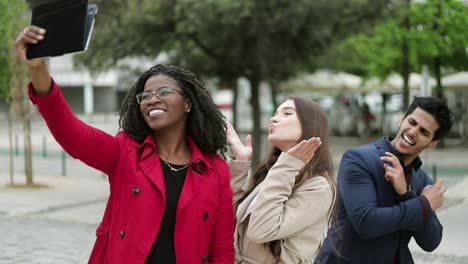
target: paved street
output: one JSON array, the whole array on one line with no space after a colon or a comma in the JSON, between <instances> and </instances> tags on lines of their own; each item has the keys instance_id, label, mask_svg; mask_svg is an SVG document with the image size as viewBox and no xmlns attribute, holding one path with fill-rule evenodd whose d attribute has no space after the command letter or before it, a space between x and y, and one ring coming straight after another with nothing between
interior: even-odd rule
<instances>
[{"instance_id":1,"label":"paved street","mask_svg":"<svg viewBox=\"0 0 468 264\"><path fill-rule=\"evenodd\" d=\"M10 180L7 130L0 119L0 235L0 264L26 263L39 264L86 263L95 238L94 232L103 212L108 193L107 177L66 155L64 167L61 151L40 120L33 122L33 147L35 151L33 156L34 180L38 187L30 188L5 186ZM437 212L444 227L444 238L438 249L431 253L422 252L414 243L410 244L417 264L453 264L468 263L468 251L466 247L468 240L468 227L465 222L468 217L468 165L468 148L459 146L454 141L448 141L448 148L436 150L422 157L428 172L432 175L434 168L438 178L442 178L448 188L444 207ZM352 138L332 138L332 148L334 163L338 164L342 154L346 149L360 144L359 140ZM18 136L18 155L14 155L14 180L16 184L25 182L22 155L22 136ZM110 122L97 122L95 125L113 134L115 134L117 121L113 120ZM18 127L14 127L17 133L22 130ZM42 152L46 149L46 155Z\"/></svg>"},{"instance_id":2,"label":"paved street","mask_svg":"<svg viewBox=\"0 0 468 264\"><path fill-rule=\"evenodd\" d=\"M54 264L52 263L71 264L86 263L88 257L94 242L93 234L95 229L94 225L58 221L47 219L31 219L27 217L0 217L0 232L2 236L0 243L1 252L0 257L0 263L5 264L35 263L39 264Z\"/></svg>"}]
</instances>

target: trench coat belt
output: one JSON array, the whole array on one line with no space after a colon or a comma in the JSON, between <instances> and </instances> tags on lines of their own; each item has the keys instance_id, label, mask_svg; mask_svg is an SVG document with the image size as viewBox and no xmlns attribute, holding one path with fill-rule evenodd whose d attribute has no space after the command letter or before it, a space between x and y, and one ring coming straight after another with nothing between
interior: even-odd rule
<instances>
[{"instance_id":1,"label":"trench coat belt","mask_svg":"<svg viewBox=\"0 0 468 264\"><path fill-rule=\"evenodd\" d=\"M261 264L261 263L251 259L244 256L242 256L238 254L235 255L235 260L236 264Z\"/></svg>"}]
</instances>

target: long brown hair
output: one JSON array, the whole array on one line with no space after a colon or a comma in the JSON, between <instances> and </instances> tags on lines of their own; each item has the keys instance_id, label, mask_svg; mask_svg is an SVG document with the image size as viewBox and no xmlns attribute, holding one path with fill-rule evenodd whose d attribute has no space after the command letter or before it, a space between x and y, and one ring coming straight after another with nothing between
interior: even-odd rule
<instances>
[{"instance_id":1,"label":"long brown hair","mask_svg":"<svg viewBox=\"0 0 468 264\"><path fill-rule=\"evenodd\" d=\"M336 191L336 184L329 142L329 129L327 116L318 103L314 101L305 98L292 96L287 98L294 102L298 118L301 125L301 137L297 142L314 137L320 137L322 144L315 152L313 157L304 167L296 178L293 190L300 186L304 182L308 179L318 176L322 176L326 178L331 187L334 198ZM258 167L253 176L252 182L250 187L238 203L239 204L254 190L256 186L264 180L269 170L276 162L281 153L280 148L272 147L270 153L265 161ZM264 243L278 262L281 254L281 241L277 240ZM333 205L329 207L328 218L328 222L331 222Z\"/></svg>"}]
</instances>

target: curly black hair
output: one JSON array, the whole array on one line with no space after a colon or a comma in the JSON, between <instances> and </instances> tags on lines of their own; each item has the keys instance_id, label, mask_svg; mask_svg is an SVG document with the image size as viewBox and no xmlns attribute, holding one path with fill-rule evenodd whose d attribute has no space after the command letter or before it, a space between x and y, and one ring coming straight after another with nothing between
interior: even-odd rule
<instances>
[{"instance_id":1,"label":"curly black hair","mask_svg":"<svg viewBox=\"0 0 468 264\"><path fill-rule=\"evenodd\" d=\"M129 91L120 110L119 117L119 129L129 135L137 142L141 143L152 131L145 121L140 111L140 107L136 99L136 95L144 90L144 85L149 78L156 75L165 75L175 80L182 90L183 95L191 101L191 111L188 115L187 121L186 132L195 142L202 152L215 154L219 151L223 156L226 151L226 120L213 100L211 94L192 72L178 66L158 64L140 75L136 82Z\"/></svg>"}]
</instances>

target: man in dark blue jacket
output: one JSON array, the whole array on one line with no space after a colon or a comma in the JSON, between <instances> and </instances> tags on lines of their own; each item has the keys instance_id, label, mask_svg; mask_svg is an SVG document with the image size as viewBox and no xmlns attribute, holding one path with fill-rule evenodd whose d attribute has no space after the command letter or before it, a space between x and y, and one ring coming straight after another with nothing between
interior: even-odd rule
<instances>
[{"instance_id":1,"label":"man in dark blue jacket","mask_svg":"<svg viewBox=\"0 0 468 264\"><path fill-rule=\"evenodd\" d=\"M435 184L421 168L422 163L418 155L425 149L430 150L450 131L453 123L453 114L444 102L434 97L421 97L414 100L400 121L400 126L395 138L384 137L370 144L350 149L343 155L338 174L338 192L335 210L336 217L332 222L323 246L315 259L315 263L354 263L405 264L414 262L408 247L409 241L413 238L424 251L432 251L438 247L442 237L442 227L434 211L442 206L445 189L440 179Z\"/></svg>"}]
</instances>

